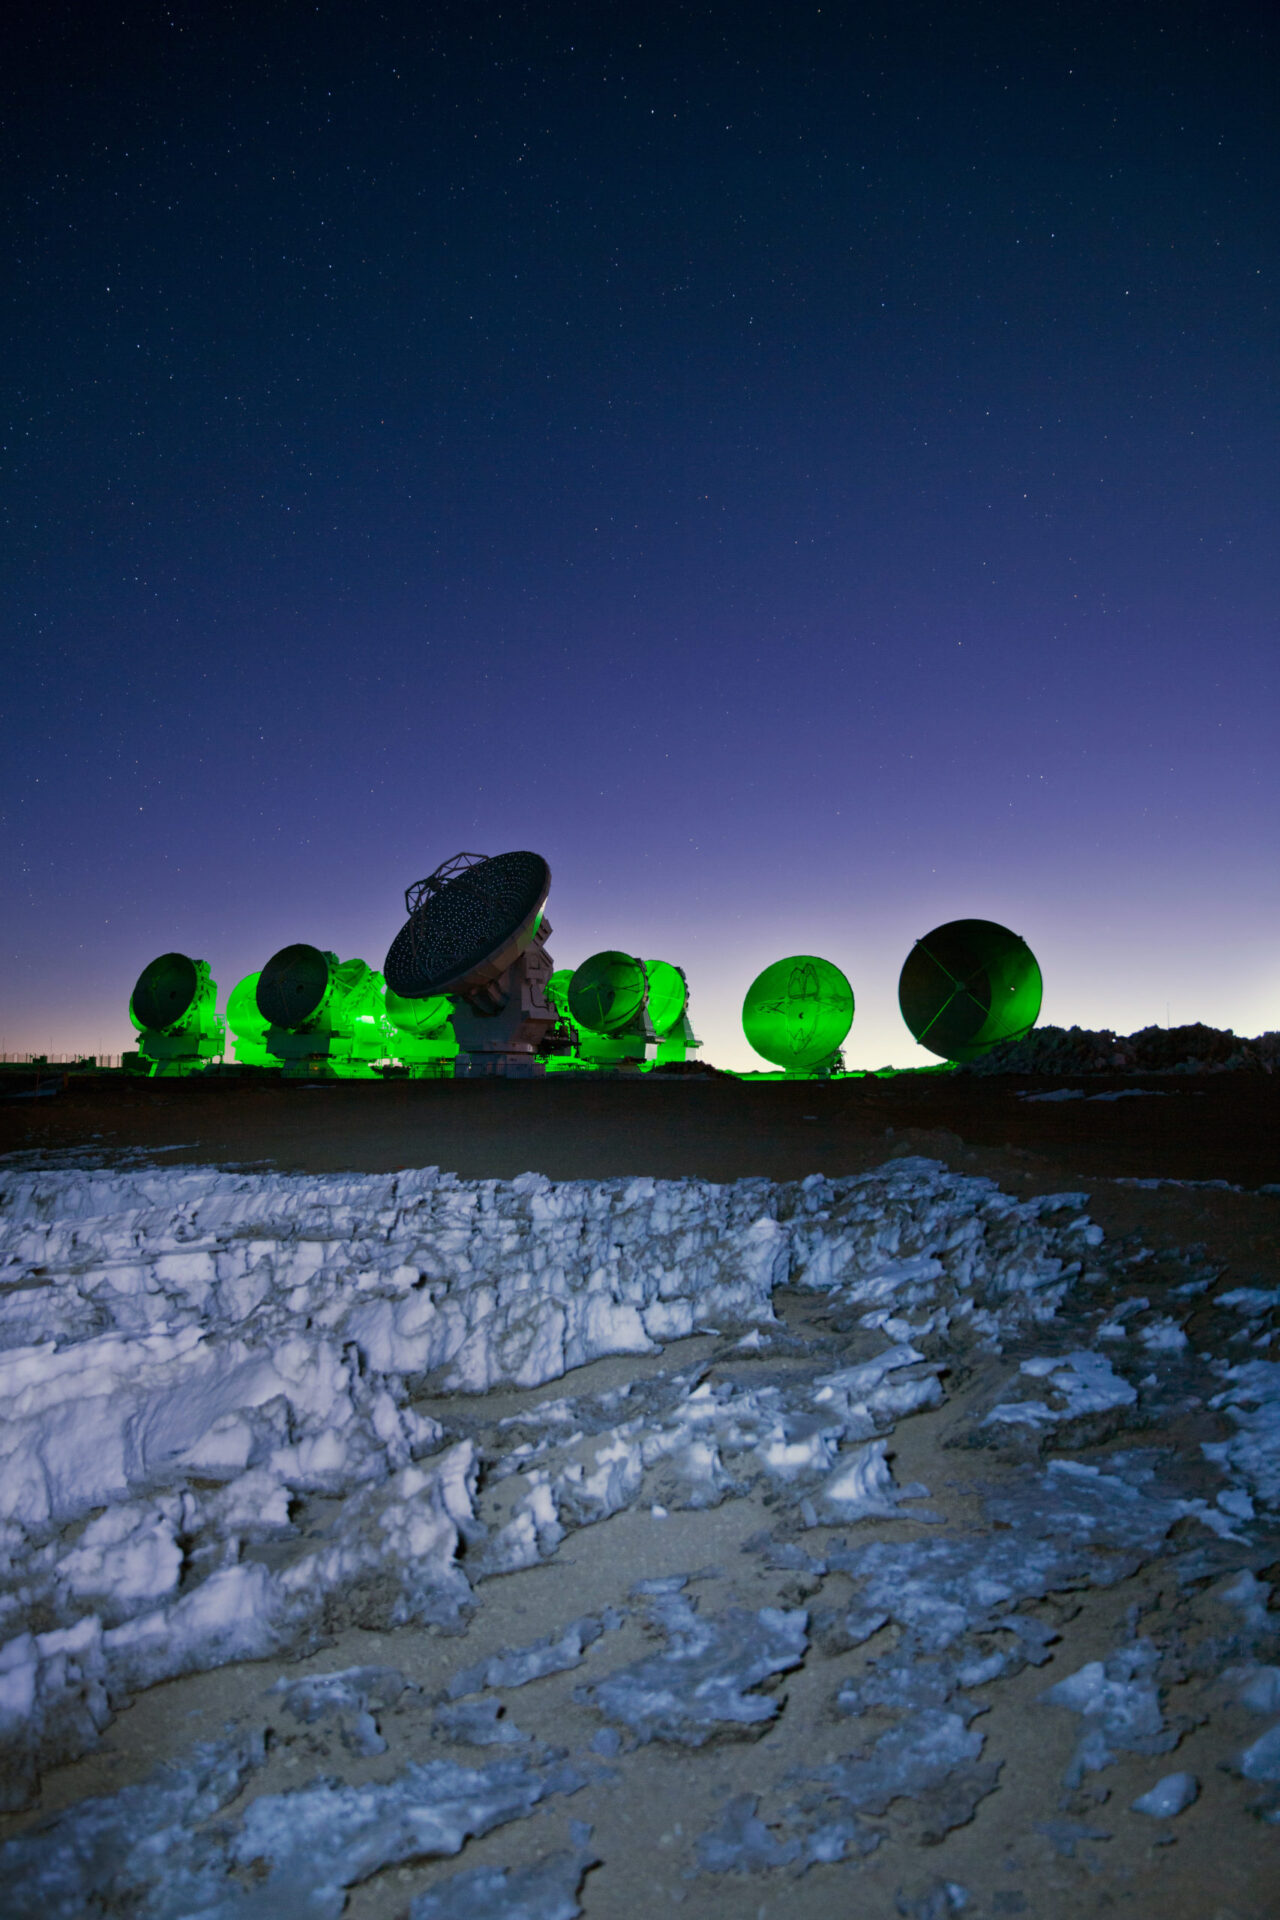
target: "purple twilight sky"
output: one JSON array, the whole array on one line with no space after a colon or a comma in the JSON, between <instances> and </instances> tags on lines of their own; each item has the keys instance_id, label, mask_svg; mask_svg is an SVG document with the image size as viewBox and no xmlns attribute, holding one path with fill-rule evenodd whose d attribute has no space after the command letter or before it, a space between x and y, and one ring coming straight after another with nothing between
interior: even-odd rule
<instances>
[{"instance_id":1,"label":"purple twilight sky","mask_svg":"<svg viewBox=\"0 0 1280 1920\"><path fill-rule=\"evenodd\" d=\"M1199 1019L1250 1033L1280 1024L1277 300L1280 19L1271 5L709 4L280 4L68 6L21 5L4 62L3 807L0 1050L127 1047L126 1001L141 965L168 947L208 958L222 989L298 939L382 964L409 883L456 851L534 847L550 860L557 964L610 945L683 963L710 1059L752 1066L738 1011L752 975L781 954L818 951L845 967L858 997L850 1064L922 1060L896 1013L896 974L913 940L943 919L978 914L1023 932L1046 974L1045 1021L1118 1027Z\"/></svg>"}]
</instances>

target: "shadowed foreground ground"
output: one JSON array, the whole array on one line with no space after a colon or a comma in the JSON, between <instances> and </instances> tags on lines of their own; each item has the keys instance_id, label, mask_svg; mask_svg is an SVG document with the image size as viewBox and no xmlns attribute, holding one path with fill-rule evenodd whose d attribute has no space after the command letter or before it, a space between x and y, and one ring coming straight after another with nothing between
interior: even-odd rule
<instances>
[{"instance_id":1,"label":"shadowed foreground ground","mask_svg":"<svg viewBox=\"0 0 1280 1920\"><path fill-rule=\"evenodd\" d=\"M647 1076L636 1081L556 1078L541 1082L412 1082L304 1084L226 1078L138 1081L119 1076L72 1075L53 1099L0 1101L0 1151L83 1145L164 1149L178 1161L269 1162L286 1171L387 1171L403 1165L437 1164L470 1178L510 1178L531 1167L557 1180L641 1174L726 1180L752 1175L791 1180L818 1168L833 1176L861 1171L883 1159L904 1129L955 1134L969 1149L1016 1149L1083 1175L1222 1180L1252 1188L1280 1180L1280 1079L1259 1073L987 1079L935 1074L802 1083ZM1031 1097L1066 1090L1084 1097L1050 1101Z\"/></svg>"}]
</instances>

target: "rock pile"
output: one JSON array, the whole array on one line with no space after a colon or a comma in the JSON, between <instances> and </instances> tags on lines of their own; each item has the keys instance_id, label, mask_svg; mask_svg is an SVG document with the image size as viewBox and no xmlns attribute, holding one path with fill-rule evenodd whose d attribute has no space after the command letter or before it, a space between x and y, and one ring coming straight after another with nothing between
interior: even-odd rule
<instances>
[{"instance_id":1,"label":"rock pile","mask_svg":"<svg viewBox=\"0 0 1280 1920\"><path fill-rule=\"evenodd\" d=\"M1074 1026L1068 1029L1052 1026L1036 1028L1020 1040L1007 1042L958 1070L972 1075L1142 1072L1147 1073L1185 1073L1244 1070L1272 1074L1280 1064L1280 1032L1268 1032L1250 1040L1199 1023L1174 1028L1148 1027L1125 1037L1108 1030L1094 1031Z\"/></svg>"}]
</instances>

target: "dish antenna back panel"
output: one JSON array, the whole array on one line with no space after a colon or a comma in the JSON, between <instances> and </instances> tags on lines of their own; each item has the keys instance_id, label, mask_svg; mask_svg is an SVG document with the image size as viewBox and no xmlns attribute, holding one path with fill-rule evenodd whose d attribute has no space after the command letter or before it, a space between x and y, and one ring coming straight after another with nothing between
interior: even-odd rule
<instances>
[{"instance_id":1,"label":"dish antenna back panel","mask_svg":"<svg viewBox=\"0 0 1280 1920\"><path fill-rule=\"evenodd\" d=\"M552 928L543 914L551 883L550 867L542 856L526 850L491 856L461 852L405 891L408 918L386 956L385 971L388 987L405 1001L446 995L453 1004L452 1024L458 1047L455 1076L498 1075L530 1076L541 1069L534 1054L557 1017L545 994L553 965L543 945Z\"/></svg>"},{"instance_id":2,"label":"dish antenna back panel","mask_svg":"<svg viewBox=\"0 0 1280 1920\"><path fill-rule=\"evenodd\" d=\"M919 1044L945 1059L964 1063L978 1058L1002 1042L1024 1038L1039 1017L1043 990L1040 968L1029 946L1020 936L1000 924L980 919L963 919L941 925L916 943L903 966L899 983L899 1004L905 1022Z\"/></svg>"}]
</instances>

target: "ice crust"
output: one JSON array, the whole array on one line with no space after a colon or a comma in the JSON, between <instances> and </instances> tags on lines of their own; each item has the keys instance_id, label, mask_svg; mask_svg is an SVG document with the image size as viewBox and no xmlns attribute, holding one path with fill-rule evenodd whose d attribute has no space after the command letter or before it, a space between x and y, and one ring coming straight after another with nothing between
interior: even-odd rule
<instances>
[{"instance_id":1,"label":"ice crust","mask_svg":"<svg viewBox=\"0 0 1280 1920\"><path fill-rule=\"evenodd\" d=\"M456 1875L439 1887L419 1895L410 1905L409 1920L574 1920L583 1911L577 1897L587 1870L597 1861L591 1853L566 1851L545 1857L529 1867L512 1869L482 1868Z\"/></svg>"},{"instance_id":2,"label":"ice crust","mask_svg":"<svg viewBox=\"0 0 1280 1920\"><path fill-rule=\"evenodd\" d=\"M812 1864L837 1862L874 1851L880 1842L881 1834L855 1817L830 1814L817 1822L807 1820L802 1809L792 1806L785 1811L781 1833L758 1817L759 1795L742 1795L728 1802L719 1820L698 1839L695 1853L702 1871L715 1874L752 1872L783 1866L799 1872Z\"/></svg>"},{"instance_id":3,"label":"ice crust","mask_svg":"<svg viewBox=\"0 0 1280 1920\"><path fill-rule=\"evenodd\" d=\"M999 1404L986 1417L987 1423L1051 1427L1085 1416L1133 1406L1138 1397L1136 1389L1126 1380L1116 1374L1108 1358L1094 1351L1076 1350L1059 1359L1038 1358L1022 1362L1021 1374L1044 1380L1054 1393L1057 1406L1043 1400L1031 1399Z\"/></svg>"},{"instance_id":4,"label":"ice crust","mask_svg":"<svg viewBox=\"0 0 1280 1920\"><path fill-rule=\"evenodd\" d=\"M1086 1727L1064 1777L1067 1787L1079 1787L1086 1772L1098 1771L1116 1762L1118 1750L1150 1755L1168 1752L1177 1744L1178 1734L1167 1727L1162 1716L1159 1689L1152 1675L1159 1659L1155 1647L1148 1640L1123 1648L1106 1661L1092 1661L1051 1688L1042 1696L1046 1701L1082 1715Z\"/></svg>"},{"instance_id":5,"label":"ice crust","mask_svg":"<svg viewBox=\"0 0 1280 1920\"><path fill-rule=\"evenodd\" d=\"M1230 1385L1210 1403L1223 1408L1238 1427L1236 1435L1227 1442L1205 1444L1203 1453L1242 1482L1252 1499L1271 1512L1280 1512L1280 1363L1255 1360L1229 1367L1226 1372Z\"/></svg>"},{"instance_id":6,"label":"ice crust","mask_svg":"<svg viewBox=\"0 0 1280 1920\"><path fill-rule=\"evenodd\" d=\"M766 1679L801 1665L807 1646L808 1614L803 1610L762 1609L754 1613L735 1607L717 1618L700 1616L683 1593L656 1596L651 1603L651 1616L668 1640L662 1652L611 1673L599 1682L579 1689L575 1697L612 1723L626 1728L641 1743L656 1740L697 1748L716 1736L758 1733L777 1715L777 1701L755 1691Z\"/></svg>"},{"instance_id":7,"label":"ice crust","mask_svg":"<svg viewBox=\"0 0 1280 1920\"><path fill-rule=\"evenodd\" d=\"M264 1755L260 1732L240 1743L198 1746L185 1766L163 1768L140 1786L85 1802L0 1848L0 1878L8 1920L74 1920L115 1908L143 1914L150 1920L336 1920L346 1906L346 1891L399 1861L456 1855L467 1839L526 1816L550 1794L576 1792L585 1777L562 1762L540 1770L524 1759L501 1759L476 1769L441 1760L410 1765L388 1783L352 1788L325 1779L291 1793L258 1795L233 1825L196 1826L232 1802ZM258 1876L249 1887L232 1876L248 1867Z\"/></svg>"},{"instance_id":8,"label":"ice crust","mask_svg":"<svg viewBox=\"0 0 1280 1920\"><path fill-rule=\"evenodd\" d=\"M897 1542L878 1540L860 1548L836 1548L825 1555L824 1568L849 1574L856 1587L852 1607L833 1620L833 1632L846 1645L858 1645L891 1620L904 1632L904 1646L914 1653L941 1654L969 1635L1008 1632L1024 1650L1034 1630L1016 1608L1076 1583L1112 1584L1151 1556L1186 1509L1186 1503L1150 1497L1128 1478L1060 1462L1041 1473L1027 1473L987 1501L990 1516L1002 1524L1002 1531Z\"/></svg>"},{"instance_id":9,"label":"ice crust","mask_svg":"<svg viewBox=\"0 0 1280 1920\"><path fill-rule=\"evenodd\" d=\"M0 1735L9 1757L0 1803L19 1806L33 1789L36 1766L90 1749L127 1691L232 1660L305 1651L333 1618L457 1623L471 1596L458 1545L476 1535L477 1451L410 1404L421 1392L538 1386L605 1355L645 1351L704 1326L769 1328L774 1288L786 1282L862 1306L896 1343L874 1362L817 1380L807 1405L779 1389L667 1383L665 1404L596 1408L598 1443L569 1458L555 1423L506 1468L519 1476L510 1520L467 1561L473 1577L527 1564L554 1551L567 1528L619 1511L655 1475L654 1505L710 1505L763 1477L850 1520L899 1510L882 1435L906 1412L941 1401L940 1376L894 1327L966 1324L980 1341L1049 1319L1100 1238L1071 1195L1023 1203L926 1161L903 1159L870 1176L777 1186L765 1181L467 1181L430 1169L376 1176L284 1176L208 1169L6 1169L0 1182ZM299 1530L299 1502L339 1502L323 1529Z\"/></svg>"},{"instance_id":10,"label":"ice crust","mask_svg":"<svg viewBox=\"0 0 1280 1920\"><path fill-rule=\"evenodd\" d=\"M971 1767L983 1750L983 1735L967 1727L961 1715L927 1707L881 1735L869 1749L797 1776L805 1785L862 1813L883 1814L896 1798L924 1796L941 1786L955 1771Z\"/></svg>"},{"instance_id":11,"label":"ice crust","mask_svg":"<svg viewBox=\"0 0 1280 1920\"><path fill-rule=\"evenodd\" d=\"M1177 1772L1162 1777L1153 1787L1132 1802L1132 1809L1153 1818L1170 1819L1175 1817L1195 1801L1199 1792L1199 1784L1194 1774L1187 1772Z\"/></svg>"},{"instance_id":12,"label":"ice crust","mask_svg":"<svg viewBox=\"0 0 1280 1920\"><path fill-rule=\"evenodd\" d=\"M730 1802L695 1848L704 1872L801 1872L872 1851L884 1811L905 1800L926 1840L968 1820L999 1777L976 1725L993 1683L1052 1656L1052 1594L1124 1580L1193 1517L1218 1548L1280 1501L1280 1365L1254 1358L1229 1366L1192 1355L1181 1323L1134 1298L1104 1322L1089 1297L1101 1238L1075 1194L1022 1202L926 1161L903 1159L852 1181L759 1182L466 1182L434 1172L314 1180L211 1170L3 1172L0 1191L0 1714L5 1805L29 1799L41 1765L91 1749L128 1691L228 1661L294 1658L341 1624L465 1627L476 1581L553 1556L568 1533L631 1507L674 1514L761 1490L788 1540L748 1543L801 1574L848 1577L813 1607L699 1607L684 1575L640 1581L626 1607L646 1613L659 1649L609 1671L606 1636L625 1616L607 1607L540 1639L456 1666L445 1694L421 1703L428 1752L468 1745L484 1765L421 1759L373 1785L326 1780L233 1807L263 1760L262 1738L195 1749L185 1762L11 1841L0 1863L16 1916L132 1910L149 1919L340 1914L349 1888L402 1860L453 1856L467 1840L583 1784L583 1776L508 1721L499 1693L593 1663L573 1699L596 1718L595 1752L612 1759L648 1741L692 1749L769 1732L794 1668L890 1632L830 1698L831 1721L859 1743L836 1761ZM958 1441L1003 1449L983 1526L944 1530L892 1473L895 1423L945 1402L949 1365L978 1349L1003 1378ZM1196 1365L1235 1434L1203 1450L1226 1480L1217 1505L1160 1492L1151 1454L1113 1452L1104 1466L1025 1458L1097 1419L1108 1433ZM1082 1724L1067 1786L1124 1754L1169 1752L1156 1653L1133 1629L1119 1652L1060 1678L1044 1697ZM397 1669L369 1666L279 1678L279 1713L352 1757L389 1767L387 1711L414 1704ZM454 1874L413 1901L412 1920L487 1915L571 1920L591 1854ZM717 1358L589 1393L566 1388L501 1419L469 1395L546 1387L594 1359L645 1352L705 1328L720 1330ZM1247 1572L1224 1590L1239 1699L1263 1715L1280 1711L1264 1584ZM784 1284L815 1294L872 1355L836 1369L775 1322L772 1296ZM1280 1785L1280 1727L1230 1749L1246 1780ZM1272 1302L1221 1297L1251 1341ZM1167 1776L1134 1806L1160 1818L1181 1776ZM848 1529L848 1538L805 1552L819 1527ZM960 1910L935 1887L919 1911Z\"/></svg>"},{"instance_id":13,"label":"ice crust","mask_svg":"<svg viewBox=\"0 0 1280 1920\"><path fill-rule=\"evenodd\" d=\"M559 1636L547 1637L524 1648L505 1651L453 1675L447 1690L450 1698L455 1700L488 1688L522 1686L550 1674L568 1670L581 1664L585 1652L609 1627L619 1624L618 1618L584 1617L571 1623Z\"/></svg>"},{"instance_id":14,"label":"ice crust","mask_svg":"<svg viewBox=\"0 0 1280 1920\"><path fill-rule=\"evenodd\" d=\"M84 1920L115 1900L130 1900L151 1920L181 1920L186 1914L205 1911L225 1891L226 1855L194 1829L234 1800L265 1757L261 1730L237 1743L203 1743L193 1748L184 1764L159 1767L147 1781L110 1795L84 1800L61 1815L0 1846L0 1878L8 1920Z\"/></svg>"},{"instance_id":15,"label":"ice crust","mask_svg":"<svg viewBox=\"0 0 1280 1920\"><path fill-rule=\"evenodd\" d=\"M368 1665L294 1679L282 1677L270 1691L283 1697L284 1711L308 1726L322 1720L334 1722L343 1746L356 1755L371 1757L386 1751L387 1743L381 1733L376 1713L394 1706L412 1685L397 1669Z\"/></svg>"}]
</instances>

